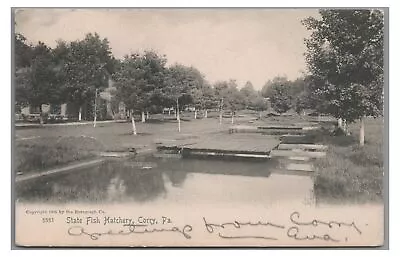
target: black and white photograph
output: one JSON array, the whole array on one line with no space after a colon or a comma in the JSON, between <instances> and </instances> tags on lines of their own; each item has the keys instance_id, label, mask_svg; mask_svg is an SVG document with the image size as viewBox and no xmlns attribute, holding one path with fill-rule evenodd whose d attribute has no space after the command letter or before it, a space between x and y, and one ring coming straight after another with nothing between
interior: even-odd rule
<instances>
[{"instance_id":1,"label":"black and white photograph","mask_svg":"<svg viewBox=\"0 0 400 257\"><path fill-rule=\"evenodd\" d=\"M23 8L12 8L12 110L13 160L12 167L15 245L25 247L331 247L378 247L385 244L385 182L388 165L385 155L388 142L385 134L387 123L387 64L388 8Z\"/></svg>"}]
</instances>

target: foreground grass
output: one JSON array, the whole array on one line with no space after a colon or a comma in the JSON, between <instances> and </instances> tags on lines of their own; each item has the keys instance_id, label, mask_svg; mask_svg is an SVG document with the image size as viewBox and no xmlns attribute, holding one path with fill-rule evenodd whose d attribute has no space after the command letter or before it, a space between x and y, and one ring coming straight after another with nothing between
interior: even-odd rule
<instances>
[{"instance_id":1,"label":"foreground grass","mask_svg":"<svg viewBox=\"0 0 400 257\"><path fill-rule=\"evenodd\" d=\"M364 147L360 147L358 142L359 130L359 124L356 123L349 126L351 136L326 136L320 139L321 142L327 144L329 148L326 158L319 160L316 164L315 184L314 188L316 197L318 202L355 202L360 203L381 201L383 197L383 123L382 119L367 119L365 129L366 141Z\"/></svg>"},{"instance_id":2,"label":"foreground grass","mask_svg":"<svg viewBox=\"0 0 400 257\"><path fill-rule=\"evenodd\" d=\"M89 138L78 137L69 137L65 138L40 138L33 140L21 141L17 141L15 149L15 171L20 174L34 172L77 161L89 159L95 156L95 152L102 148L97 142L96 142Z\"/></svg>"}]
</instances>

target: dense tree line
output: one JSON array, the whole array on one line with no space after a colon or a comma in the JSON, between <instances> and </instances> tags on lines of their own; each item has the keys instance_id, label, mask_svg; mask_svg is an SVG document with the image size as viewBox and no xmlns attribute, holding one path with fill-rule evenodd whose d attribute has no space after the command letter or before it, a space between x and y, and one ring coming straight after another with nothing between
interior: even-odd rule
<instances>
[{"instance_id":1,"label":"dense tree line","mask_svg":"<svg viewBox=\"0 0 400 257\"><path fill-rule=\"evenodd\" d=\"M114 58L108 40L95 33L86 35L84 39L71 42L58 41L54 50L42 42L33 45L28 43L26 38L20 34L15 34L15 82L16 102L18 106L71 103L77 107L77 113L80 120L83 107L94 102L98 95L108 87L110 80L114 81L113 103L124 102L132 118L133 133L137 134L133 116L140 113L144 123L148 112L158 112L164 108L174 107L180 132L180 111L189 106L195 107L194 118L197 118L198 110L202 111L205 118L209 109L220 110L220 123L225 110L231 114L233 124L235 114L238 110L249 109L260 112L265 111L270 105L276 113L284 113L291 110L301 113L308 109L334 116L344 123L361 119L360 144L364 142L363 116L382 116L383 94L383 14L380 10L320 10L320 20L312 17L302 20L305 26L312 34L305 42L307 47L306 58L308 73L292 82L285 77L278 76L267 82L261 90L256 91L250 81L240 87L235 80L221 81L210 84L198 69L180 64L167 65L167 57L152 51L127 55L121 59Z\"/></svg>"}]
</instances>

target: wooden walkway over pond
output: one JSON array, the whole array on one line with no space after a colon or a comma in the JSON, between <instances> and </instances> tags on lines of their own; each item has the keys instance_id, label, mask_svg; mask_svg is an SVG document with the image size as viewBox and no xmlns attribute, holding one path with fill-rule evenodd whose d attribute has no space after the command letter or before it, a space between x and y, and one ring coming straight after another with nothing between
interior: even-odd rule
<instances>
[{"instance_id":1,"label":"wooden walkway over pond","mask_svg":"<svg viewBox=\"0 0 400 257\"><path fill-rule=\"evenodd\" d=\"M225 134L221 133L219 134L215 134L194 138L190 138L178 140L171 140L162 142L158 142L158 150L179 151L186 155L194 155L192 154L201 155L237 155L237 157L255 157L269 156L271 150L276 149L280 142L278 137L255 134Z\"/></svg>"}]
</instances>

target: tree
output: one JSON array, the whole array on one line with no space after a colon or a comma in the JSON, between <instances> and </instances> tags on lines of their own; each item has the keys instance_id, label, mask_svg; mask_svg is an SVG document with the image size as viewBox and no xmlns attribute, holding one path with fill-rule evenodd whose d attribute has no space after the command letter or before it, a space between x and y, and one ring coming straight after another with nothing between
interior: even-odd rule
<instances>
[{"instance_id":1,"label":"tree","mask_svg":"<svg viewBox=\"0 0 400 257\"><path fill-rule=\"evenodd\" d=\"M236 81L231 79L229 82L224 81L216 83L214 88L217 99L220 99L220 125L222 122L222 112L224 108L225 108L231 111L231 123L234 124L234 117L237 110L244 109L245 105L245 100L243 95L239 91L237 86Z\"/></svg>"},{"instance_id":2,"label":"tree","mask_svg":"<svg viewBox=\"0 0 400 257\"><path fill-rule=\"evenodd\" d=\"M152 99L163 86L164 81L166 58L155 53L146 51L143 54L135 53L125 57L119 64L113 77L115 81L116 90L115 95L116 99L125 103L127 110L130 110L131 116L133 134L137 135L136 127L134 119L134 113L138 111L142 111L142 119L145 108L150 107Z\"/></svg>"},{"instance_id":3,"label":"tree","mask_svg":"<svg viewBox=\"0 0 400 257\"><path fill-rule=\"evenodd\" d=\"M245 85L240 89L240 92L244 101L245 108L249 108L256 99L257 101L258 94L257 92L250 81L247 81Z\"/></svg>"},{"instance_id":4,"label":"tree","mask_svg":"<svg viewBox=\"0 0 400 257\"><path fill-rule=\"evenodd\" d=\"M222 120L224 104L224 97L226 97L226 92L228 89L228 83L225 81L219 81L214 84L214 92L215 98L218 102L219 110L220 111L219 118L219 122L220 126L222 124Z\"/></svg>"},{"instance_id":5,"label":"tree","mask_svg":"<svg viewBox=\"0 0 400 257\"><path fill-rule=\"evenodd\" d=\"M259 119L263 118L262 117L262 112L266 110L267 110L268 106L267 99L262 96L261 93L262 92L257 92L257 94L248 107L254 110L259 112Z\"/></svg>"},{"instance_id":6,"label":"tree","mask_svg":"<svg viewBox=\"0 0 400 257\"><path fill-rule=\"evenodd\" d=\"M197 101L199 108L201 108L204 112L204 118L208 118L208 109L215 108L217 105L218 101L215 96L213 88L207 83L205 83L201 89L197 91L197 97L195 93L194 98L196 103Z\"/></svg>"},{"instance_id":7,"label":"tree","mask_svg":"<svg viewBox=\"0 0 400 257\"><path fill-rule=\"evenodd\" d=\"M56 64L52 50L42 42L40 42L29 50L25 47L25 51L29 54L30 60L23 58L19 58L18 68L16 71L16 95L17 103L24 105L29 105L32 107L38 107L40 114L40 123L43 124L43 119L42 104L59 104L62 93L60 90L56 74L57 74ZM19 51L24 48L19 47Z\"/></svg>"},{"instance_id":8,"label":"tree","mask_svg":"<svg viewBox=\"0 0 400 257\"><path fill-rule=\"evenodd\" d=\"M351 123L359 118L361 122L360 133L360 145L364 145L364 119L365 115L377 116L382 115L383 101L382 93L383 87L383 12L379 10L320 10L321 19L309 17L302 22L313 33L306 41L307 50L306 57L308 68L315 82L315 92L328 103L324 111L339 119L343 119Z\"/></svg>"},{"instance_id":9,"label":"tree","mask_svg":"<svg viewBox=\"0 0 400 257\"><path fill-rule=\"evenodd\" d=\"M291 91L292 84L289 82L286 77L275 77L272 81L268 81L264 86L262 90L262 95L267 98L269 98L271 103L271 107L278 113L283 113L287 111L292 108L293 104L293 97Z\"/></svg>"},{"instance_id":10,"label":"tree","mask_svg":"<svg viewBox=\"0 0 400 257\"><path fill-rule=\"evenodd\" d=\"M33 46L32 46L27 43L27 40L22 34L18 33L14 35L14 43L15 63L16 71L21 68L28 67L31 65L32 56L33 52L32 50Z\"/></svg>"},{"instance_id":11,"label":"tree","mask_svg":"<svg viewBox=\"0 0 400 257\"><path fill-rule=\"evenodd\" d=\"M174 101L176 105L176 110L178 125L178 131L181 132L180 107L180 100L190 97L191 99L191 94L193 94L193 90L199 90L204 82L202 75L198 71L198 70L192 67L188 67L180 64L175 64L168 68L165 78L165 85L163 90L165 97L171 101Z\"/></svg>"},{"instance_id":12,"label":"tree","mask_svg":"<svg viewBox=\"0 0 400 257\"><path fill-rule=\"evenodd\" d=\"M136 78L141 80L144 82L140 84L140 98L138 103L137 101L137 107L141 110L142 122L145 122L145 111L147 112L152 106L157 104L155 96L162 94L163 88L165 85L165 77L167 70L165 66L167 62L167 59L165 55L161 55L154 51L144 51L143 54L134 54L135 59L136 73Z\"/></svg>"},{"instance_id":13,"label":"tree","mask_svg":"<svg viewBox=\"0 0 400 257\"><path fill-rule=\"evenodd\" d=\"M67 48L65 58L61 72L65 75L66 89L65 91L69 101L75 103L79 108L79 120L82 120L82 109L83 105L94 101L96 89L100 91L108 87L109 76L114 72L115 60L112 54L107 38L101 39L97 33L94 34L88 33L83 40L73 41L67 47L64 42L58 42L58 48L60 49Z\"/></svg>"}]
</instances>

